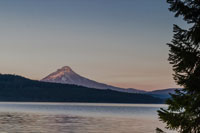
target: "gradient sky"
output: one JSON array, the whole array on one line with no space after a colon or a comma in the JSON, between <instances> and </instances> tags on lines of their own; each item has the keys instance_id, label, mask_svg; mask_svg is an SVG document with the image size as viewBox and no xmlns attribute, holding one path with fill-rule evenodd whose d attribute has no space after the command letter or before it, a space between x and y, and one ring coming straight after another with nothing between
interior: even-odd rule
<instances>
[{"instance_id":1,"label":"gradient sky","mask_svg":"<svg viewBox=\"0 0 200 133\"><path fill-rule=\"evenodd\" d=\"M173 13L168 11L168 4L163 0L16 0L0 0L0 73L5 73L21 75L33 79L40 79L46 76L50 73L63 66L70 66L73 70L81 75L97 81L122 87L128 87L147 90L162 89L172 87L177 87L173 80L171 67L167 61L169 48L165 44L169 42L172 38L172 28L174 23L181 25L182 27L186 26L182 20L173 17Z\"/></svg>"}]
</instances>

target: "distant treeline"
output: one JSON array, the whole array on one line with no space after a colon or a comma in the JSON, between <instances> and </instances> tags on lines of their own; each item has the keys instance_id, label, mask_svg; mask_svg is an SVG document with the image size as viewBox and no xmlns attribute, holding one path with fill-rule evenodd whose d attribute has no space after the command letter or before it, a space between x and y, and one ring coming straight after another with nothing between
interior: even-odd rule
<instances>
[{"instance_id":1,"label":"distant treeline","mask_svg":"<svg viewBox=\"0 0 200 133\"><path fill-rule=\"evenodd\" d=\"M0 74L0 101L12 101L33 102L86 102L107 103L163 103L164 101L158 98L143 94L139 94L127 93L120 92L109 90L103 90L88 88L80 86L63 84L42 82L28 79L20 76L4 74L4 75Z\"/></svg>"}]
</instances>

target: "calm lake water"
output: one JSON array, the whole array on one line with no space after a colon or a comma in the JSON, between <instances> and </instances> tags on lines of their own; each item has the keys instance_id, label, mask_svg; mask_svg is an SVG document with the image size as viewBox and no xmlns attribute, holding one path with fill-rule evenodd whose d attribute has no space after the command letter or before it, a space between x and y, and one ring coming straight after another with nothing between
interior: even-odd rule
<instances>
[{"instance_id":1,"label":"calm lake water","mask_svg":"<svg viewBox=\"0 0 200 133\"><path fill-rule=\"evenodd\" d=\"M56 133L155 133L156 126L162 128L165 126L158 120L157 111L161 107L165 108L165 105L143 104L107 104L85 103L5 103L1 102L0 105L0 133Z\"/></svg>"}]
</instances>

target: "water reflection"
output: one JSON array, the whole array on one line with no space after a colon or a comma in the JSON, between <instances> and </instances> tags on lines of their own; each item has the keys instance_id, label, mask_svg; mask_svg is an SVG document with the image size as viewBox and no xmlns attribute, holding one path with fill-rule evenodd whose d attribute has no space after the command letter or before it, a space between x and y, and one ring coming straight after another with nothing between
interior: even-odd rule
<instances>
[{"instance_id":1,"label":"water reflection","mask_svg":"<svg viewBox=\"0 0 200 133\"><path fill-rule=\"evenodd\" d=\"M137 105L131 104L127 105L121 104L102 104L70 103L0 103L0 133L154 133L157 126L158 127L162 128L165 126L158 120L156 111L161 105Z\"/></svg>"},{"instance_id":2,"label":"water reflection","mask_svg":"<svg viewBox=\"0 0 200 133\"><path fill-rule=\"evenodd\" d=\"M92 117L84 117L74 116L60 115L46 114L48 115L43 114L29 113L1 112L0 115L0 131L2 132L13 133L19 132L20 133L26 133L30 132L35 133L68 133L89 133L87 132L96 133L103 133L101 132L110 133L122 132L125 133L145 133L154 132L155 127L156 123L150 120L144 120L124 118ZM144 124L146 123L150 123L148 125Z\"/></svg>"}]
</instances>

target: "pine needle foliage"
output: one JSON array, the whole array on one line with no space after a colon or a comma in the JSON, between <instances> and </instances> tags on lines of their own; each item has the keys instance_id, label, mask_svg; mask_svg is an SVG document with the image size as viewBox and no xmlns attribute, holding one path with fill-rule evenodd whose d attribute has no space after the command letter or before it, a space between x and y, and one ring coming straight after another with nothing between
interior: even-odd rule
<instances>
[{"instance_id":1,"label":"pine needle foliage","mask_svg":"<svg viewBox=\"0 0 200 133\"><path fill-rule=\"evenodd\" d=\"M168 129L174 130L183 133L200 133L200 0L167 0L167 3L170 5L169 10L175 13L175 17L182 17L187 23L189 28L183 29L177 25L174 25L173 29L174 35L171 43L166 44L170 47L169 59L168 59L173 68L174 74L173 74L175 82L184 88L180 90L176 90L176 94L171 94L172 98L167 100L165 104L168 104L168 108L166 109L161 108L158 113L160 120L166 123Z\"/></svg>"}]
</instances>

